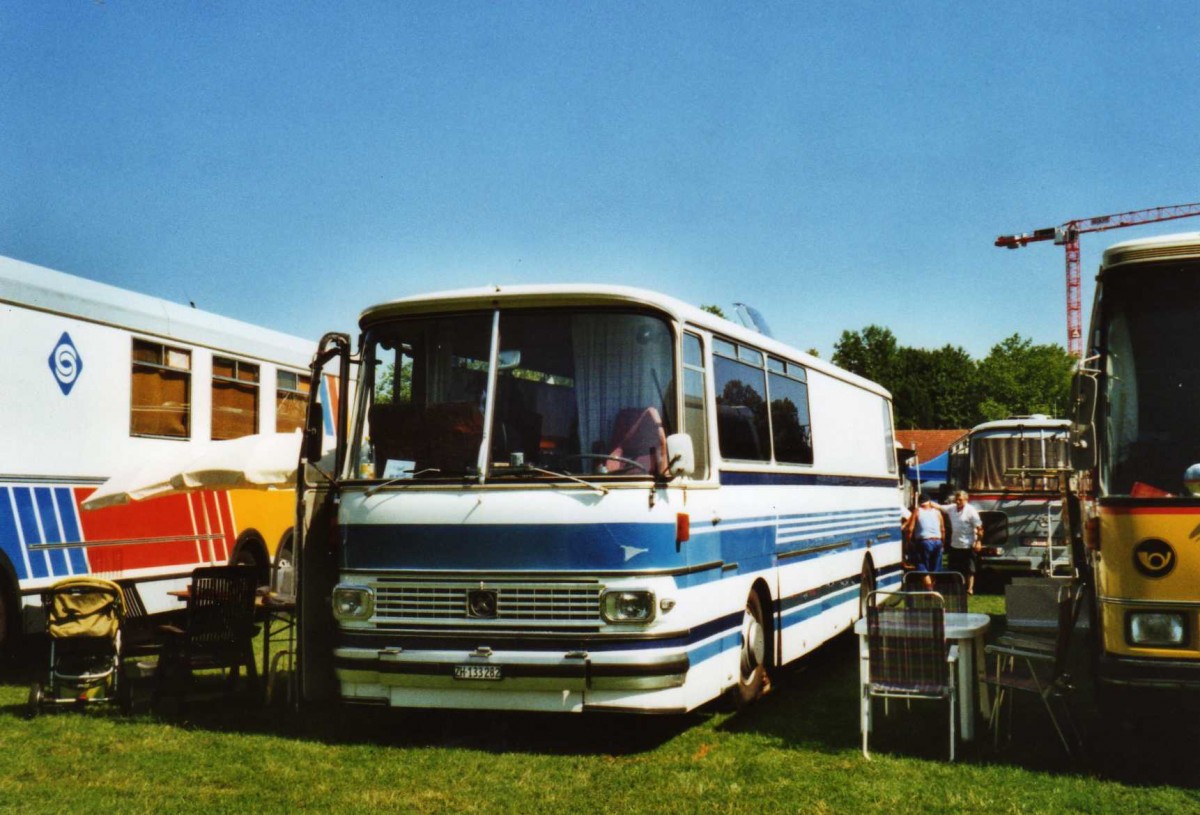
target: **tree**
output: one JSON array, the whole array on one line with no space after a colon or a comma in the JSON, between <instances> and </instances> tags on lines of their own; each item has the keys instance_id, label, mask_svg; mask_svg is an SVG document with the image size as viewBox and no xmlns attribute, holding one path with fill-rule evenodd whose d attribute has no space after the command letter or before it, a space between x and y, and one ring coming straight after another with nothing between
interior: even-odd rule
<instances>
[{"instance_id":1,"label":"tree","mask_svg":"<svg viewBox=\"0 0 1200 815\"><path fill-rule=\"evenodd\" d=\"M1060 346L1055 344L1034 345L1032 340L1014 334L992 348L989 354L979 365L980 382L984 387L980 407L982 420L995 420L1009 416L1042 413L1052 416L1064 415L1069 403L1070 381L1076 359Z\"/></svg>"},{"instance_id":2,"label":"tree","mask_svg":"<svg viewBox=\"0 0 1200 815\"><path fill-rule=\"evenodd\" d=\"M900 351L895 337L889 329L874 325L870 325L858 332L844 331L834 347L832 362L845 369L879 383L892 390L897 381L900 362Z\"/></svg>"},{"instance_id":3,"label":"tree","mask_svg":"<svg viewBox=\"0 0 1200 815\"><path fill-rule=\"evenodd\" d=\"M893 394L896 427L904 428L969 428L981 422L1021 414L1042 413L1061 416L1066 409L1074 360L1060 345L1037 345L1016 333L993 347L983 362L976 362L963 348L950 345L934 350L901 346L889 329L874 324L856 332L844 331L834 348L833 363L881 384Z\"/></svg>"},{"instance_id":4,"label":"tree","mask_svg":"<svg viewBox=\"0 0 1200 815\"><path fill-rule=\"evenodd\" d=\"M700 308L704 311L724 319L727 319L722 309L716 305L701 305Z\"/></svg>"}]
</instances>

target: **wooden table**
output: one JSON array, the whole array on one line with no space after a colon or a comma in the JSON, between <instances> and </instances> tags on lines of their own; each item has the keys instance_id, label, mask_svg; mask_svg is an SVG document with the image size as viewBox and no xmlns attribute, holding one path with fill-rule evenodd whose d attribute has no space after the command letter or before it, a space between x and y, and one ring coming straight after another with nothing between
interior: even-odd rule
<instances>
[{"instance_id":1,"label":"wooden table","mask_svg":"<svg viewBox=\"0 0 1200 815\"><path fill-rule=\"evenodd\" d=\"M990 625L990 616L983 613L946 612L944 616L944 635L947 642L956 641L959 646L957 685L958 690L960 730L963 741L972 741L975 736L976 710L988 711L988 692L984 674L984 637ZM866 617L859 619L854 626L854 631L860 638L860 681L865 685L869 680L869 669L867 636L868 632Z\"/></svg>"}]
</instances>

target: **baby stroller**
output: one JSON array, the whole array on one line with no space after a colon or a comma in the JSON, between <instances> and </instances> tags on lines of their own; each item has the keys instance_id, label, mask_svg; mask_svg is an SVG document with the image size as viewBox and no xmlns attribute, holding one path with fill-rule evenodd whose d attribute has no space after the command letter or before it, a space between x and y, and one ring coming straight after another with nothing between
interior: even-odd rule
<instances>
[{"instance_id":1,"label":"baby stroller","mask_svg":"<svg viewBox=\"0 0 1200 815\"><path fill-rule=\"evenodd\" d=\"M121 587L110 581L89 577L75 577L59 581L42 593L48 635L50 640L49 677L46 683L34 682L29 692L28 715L34 718L45 705L83 705L121 700L124 709L127 705L120 675L120 629L124 614L124 603Z\"/></svg>"}]
</instances>

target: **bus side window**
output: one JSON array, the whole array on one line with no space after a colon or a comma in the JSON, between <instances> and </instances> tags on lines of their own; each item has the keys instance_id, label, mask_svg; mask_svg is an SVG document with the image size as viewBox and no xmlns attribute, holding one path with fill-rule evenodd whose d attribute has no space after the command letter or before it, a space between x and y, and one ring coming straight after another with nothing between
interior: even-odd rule
<instances>
[{"instance_id":1,"label":"bus side window","mask_svg":"<svg viewBox=\"0 0 1200 815\"><path fill-rule=\"evenodd\" d=\"M722 457L728 459L769 462L771 458L771 443L766 400L766 374L763 368L761 352L718 339L714 344L714 370L717 408L718 444ZM757 353L757 365L750 362Z\"/></svg>"},{"instance_id":2,"label":"bus side window","mask_svg":"<svg viewBox=\"0 0 1200 815\"><path fill-rule=\"evenodd\" d=\"M813 464L813 448L805 368L797 364L771 358L772 368L769 378L773 440L776 460L781 463L798 464Z\"/></svg>"},{"instance_id":3,"label":"bus side window","mask_svg":"<svg viewBox=\"0 0 1200 815\"><path fill-rule=\"evenodd\" d=\"M190 437L191 351L134 338L132 342L131 435L186 438Z\"/></svg>"},{"instance_id":4,"label":"bus side window","mask_svg":"<svg viewBox=\"0 0 1200 815\"><path fill-rule=\"evenodd\" d=\"M705 406L706 392L705 383L706 375L701 341L698 336L688 333L683 336L683 394L684 404L682 430L691 437L695 456L694 478L704 478L708 471L708 444L707 421Z\"/></svg>"}]
</instances>

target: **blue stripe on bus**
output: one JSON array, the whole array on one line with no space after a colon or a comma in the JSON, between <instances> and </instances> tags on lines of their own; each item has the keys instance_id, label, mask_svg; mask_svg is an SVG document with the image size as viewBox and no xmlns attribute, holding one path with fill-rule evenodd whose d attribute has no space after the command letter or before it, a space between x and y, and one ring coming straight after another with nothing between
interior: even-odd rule
<instances>
[{"instance_id":1,"label":"blue stripe on bus","mask_svg":"<svg viewBox=\"0 0 1200 815\"><path fill-rule=\"evenodd\" d=\"M0 549L14 568L18 580L26 580L29 576L26 571L18 534L17 519L13 511L12 498L12 489L8 487L0 487Z\"/></svg>"},{"instance_id":2,"label":"blue stripe on bus","mask_svg":"<svg viewBox=\"0 0 1200 815\"><path fill-rule=\"evenodd\" d=\"M64 541L79 541L83 539L77 520L73 494L71 489L67 487L54 488L55 500L62 520ZM73 573L77 575L88 573L86 556L82 548L73 548L65 551Z\"/></svg>"},{"instance_id":3,"label":"blue stripe on bus","mask_svg":"<svg viewBox=\"0 0 1200 815\"><path fill-rule=\"evenodd\" d=\"M773 485L804 486L875 487L886 487L897 488L898 479L841 475L813 474L797 474L766 472L738 472L722 471L719 479L721 486L769 486Z\"/></svg>"},{"instance_id":4,"label":"blue stripe on bus","mask_svg":"<svg viewBox=\"0 0 1200 815\"><path fill-rule=\"evenodd\" d=\"M675 523L566 524L406 525L342 525L341 567L345 569L408 569L441 571L468 570L541 570L586 571L641 570L686 567L689 557L675 545Z\"/></svg>"},{"instance_id":5,"label":"blue stripe on bus","mask_svg":"<svg viewBox=\"0 0 1200 815\"><path fill-rule=\"evenodd\" d=\"M60 543L66 540L62 535L56 515L52 490L50 487L38 487L33 490L44 538L43 543ZM66 561L66 556L63 550L53 550L48 553L52 575L63 577L69 574Z\"/></svg>"},{"instance_id":6,"label":"blue stripe on bus","mask_svg":"<svg viewBox=\"0 0 1200 815\"><path fill-rule=\"evenodd\" d=\"M12 492L17 508L17 519L26 544L42 542L37 528L35 511L31 488L25 487L13 487ZM30 553L31 578L44 578L50 575L44 553Z\"/></svg>"},{"instance_id":7,"label":"blue stripe on bus","mask_svg":"<svg viewBox=\"0 0 1200 815\"><path fill-rule=\"evenodd\" d=\"M798 563L828 554L864 549L886 531L899 536L899 526L883 525L859 531L827 530L819 537L775 548L776 523L763 521L744 528L738 520L736 528L718 529L677 545L674 524L626 523L598 524L501 524L455 525L431 524L341 525L340 567L354 570L489 571L644 572L658 570L685 569L696 564L713 563L715 568L676 576L680 589L700 585L731 576L714 565L735 563L737 575L772 567L781 554Z\"/></svg>"}]
</instances>

